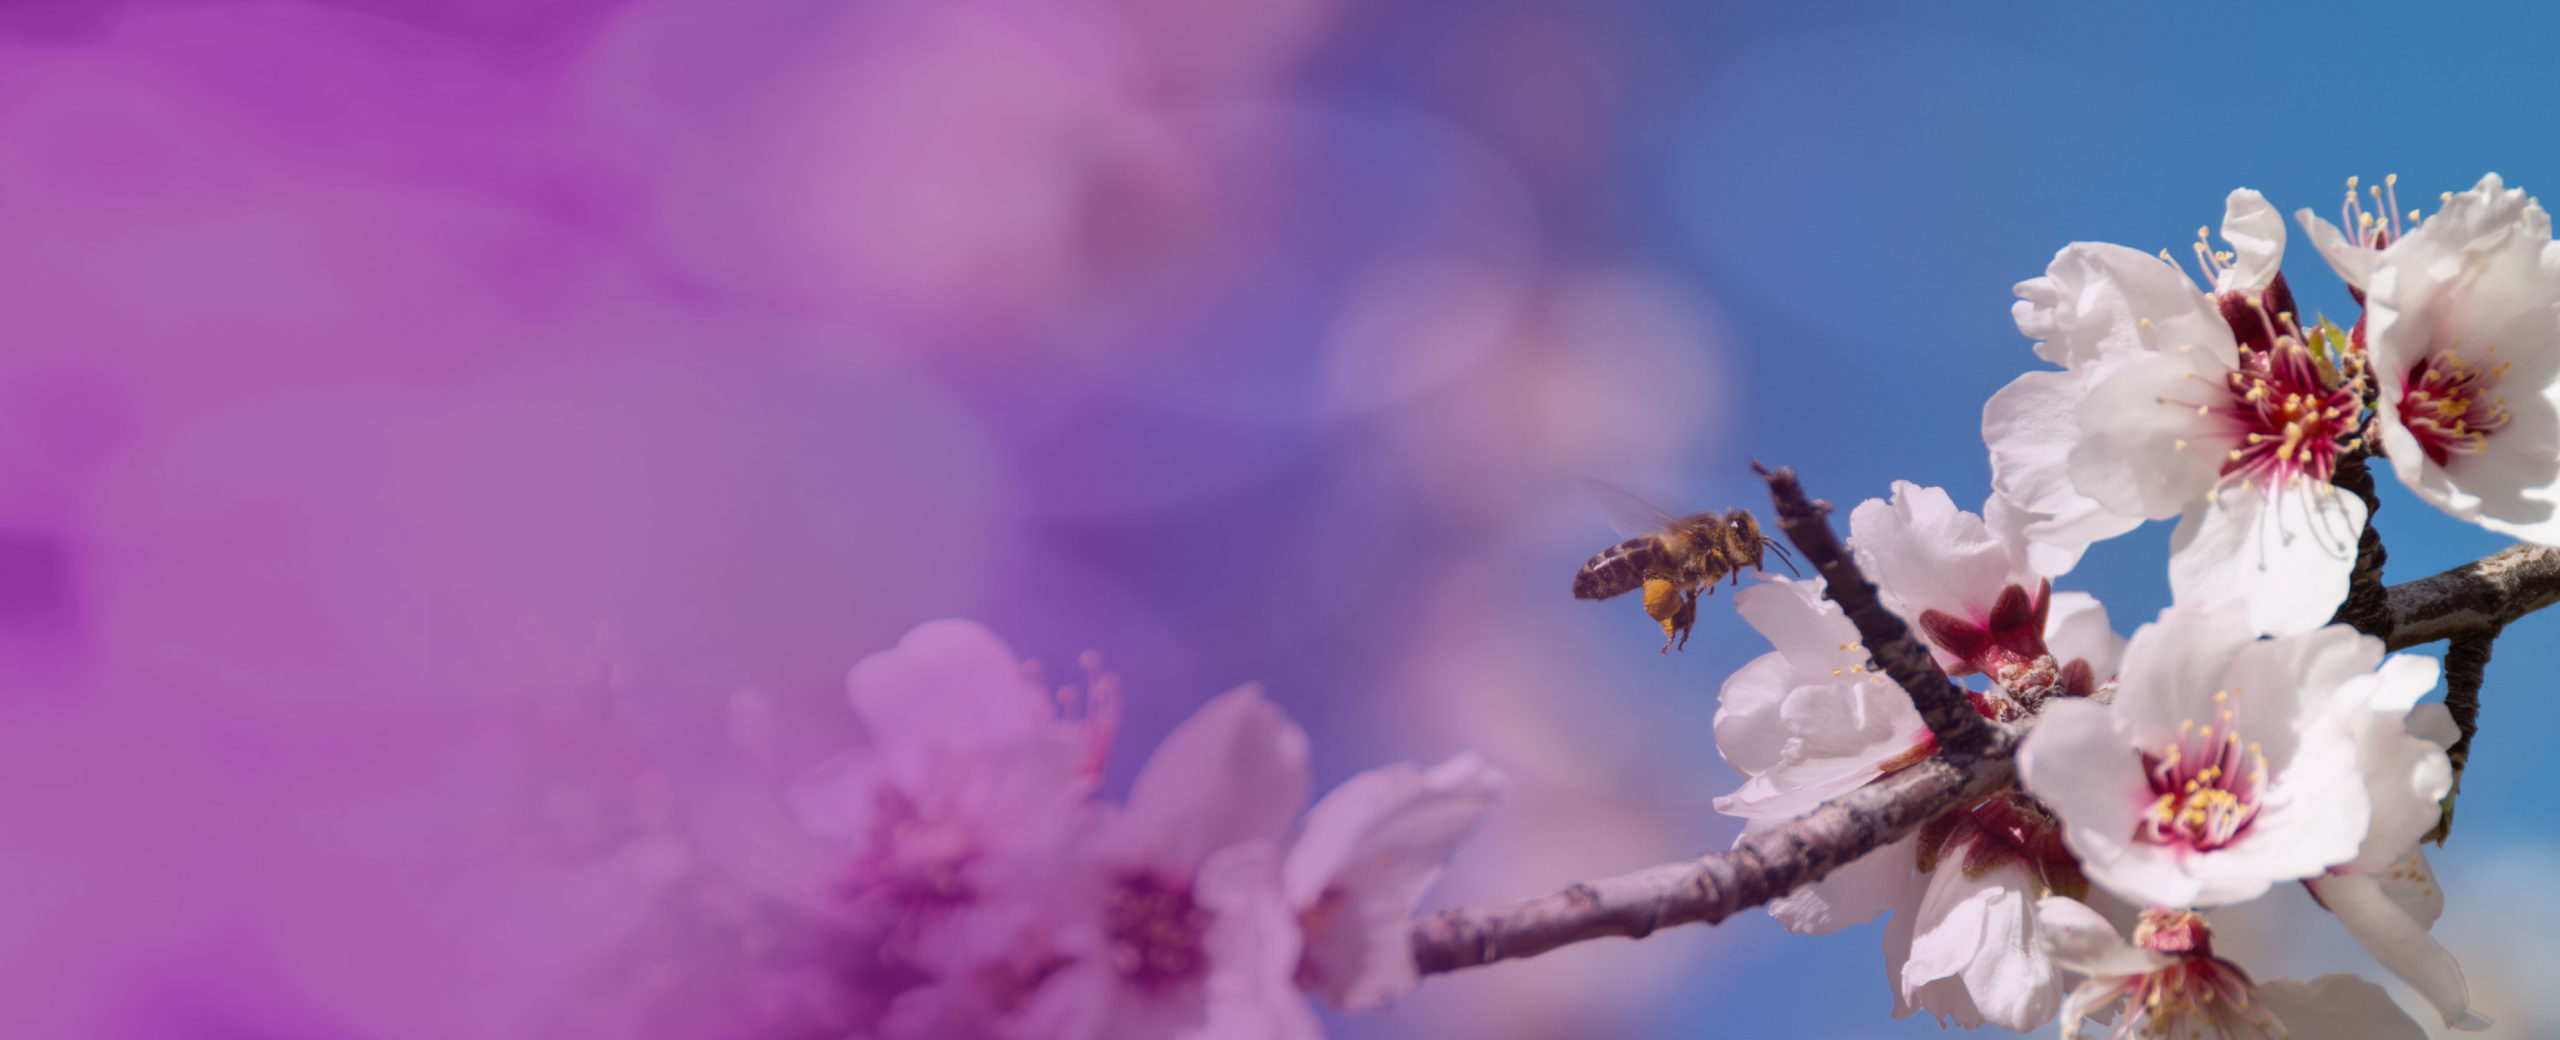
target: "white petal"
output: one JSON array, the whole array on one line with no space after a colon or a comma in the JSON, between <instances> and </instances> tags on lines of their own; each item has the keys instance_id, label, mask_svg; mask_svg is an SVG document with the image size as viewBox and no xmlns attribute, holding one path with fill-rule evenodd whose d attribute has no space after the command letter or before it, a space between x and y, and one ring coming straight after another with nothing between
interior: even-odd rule
<instances>
[{"instance_id":1,"label":"white petal","mask_svg":"<svg viewBox=\"0 0 2560 1040\"><path fill-rule=\"evenodd\" d=\"M1278 848L1269 841L1254 841L1217 850L1203 861L1193 889L1199 906L1214 916L1201 941L1208 964L1204 983L1206 1016L1199 1026L1182 1034L1194 1040L1321 1040L1324 1033L1293 982L1301 951L1297 919L1281 891Z\"/></svg>"},{"instance_id":2,"label":"white petal","mask_svg":"<svg viewBox=\"0 0 2560 1040\"><path fill-rule=\"evenodd\" d=\"M2061 896L2048 896L2037 901L2036 908L2041 938L2056 964L2062 968L2094 978L2144 975L2169 965L2173 959L2128 943L2110 922L2083 903Z\"/></svg>"},{"instance_id":3,"label":"white petal","mask_svg":"<svg viewBox=\"0 0 2560 1040\"><path fill-rule=\"evenodd\" d=\"M2460 731L2448 708L2439 702L2428 702L2411 707L2404 726L2412 734L2444 748L2449 748L2460 739Z\"/></svg>"},{"instance_id":4,"label":"white petal","mask_svg":"<svg viewBox=\"0 0 2560 1040\"><path fill-rule=\"evenodd\" d=\"M2361 500L2330 485L2297 480L2274 495L2250 485L2236 485L2190 505L2171 539L2170 579L2177 602L2213 603L2236 600L2247 603L2251 630L2271 634L2303 631L2326 624L2346 595L2366 514Z\"/></svg>"},{"instance_id":5,"label":"white petal","mask_svg":"<svg viewBox=\"0 0 2560 1040\"><path fill-rule=\"evenodd\" d=\"M1780 651L1758 656L1731 674L1722 685L1713 722L1714 740L1723 758L1738 774L1755 779L1775 768L1782 760L1783 748L1789 736L1781 713L1788 693L1794 688L1797 670Z\"/></svg>"},{"instance_id":6,"label":"white petal","mask_svg":"<svg viewBox=\"0 0 2560 1040\"><path fill-rule=\"evenodd\" d=\"M2393 1002L2380 987L2349 974L2332 974L2306 982L2283 978L2262 984L2257 991L2260 1003L2285 1026L2288 1033L2298 1040L2419 1040L2426 1032Z\"/></svg>"},{"instance_id":7,"label":"white petal","mask_svg":"<svg viewBox=\"0 0 2560 1040\"><path fill-rule=\"evenodd\" d=\"M2225 456L2236 436L2227 422L2210 413L2226 405L2230 396L2222 380L2227 369L2204 362L2200 351L2175 351L2126 362L2092 385L2079 420L2080 435L2070 451L2068 462L2071 485L2117 514L2161 520L2177 514L2216 485Z\"/></svg>"},{"instance_id":8,"label":"white petal","mask_svg":"<svg viewBox=\"0 0 2560 1040\"><path fill-rule=\"evenodd\" d=\"M2448 1028L2482 1028L2488 1023L2471 1011L2464 977L2457 959L2418 922L2386 895L2377 876L2357 873L2324 877L2310 882L2311 890L2378 962L2418 990L2442 1016Z\"/></svg>"},{"instance_id":9,"label":"white petal","mask_svg":"<svg viewBox=\"0 0 2560 1040\"><path fill-rule=\"evenodd\" d=\"M2121 989L2112 982L2098 978L2090 978L2079 985L2067 996L2060 1011L2060 1040L2078 1040L2081 1034L2083 1020L2097 1015L2122 995Z\"/></svg>"},{"instance_id":10,"label":"white petal","mask_svg":"<svg viewBox=\"0 0 2560 1040\"><path fill-rule=\"evenodd\" d=\"M2229 244L2234 255L2232 265L2217 281L2216 291L2260 292L2267 288L2277 275L2285 239L2283 219L2258 191L2243 188L2232 191L2226 199L2226 212L2221 225L2221 236Z\"/></svg>"},{"instance_id":11,"label":"white petal","mask_svg":"<svg viewBox=\"0 0 2560 1040\"><path fill-rule=\"evenodd\" d=\"M1734 597L1735 609L1753 628L1770 641L1771 645L1800 668L1811 670L1845 666L1865 661L1866 654L1842 649L1840 644L1857 642L1856 629L1838 605L1825 597L1820 579L1796 579L1773 575L1739 590Z\"/></svg>"},{"instance_id":12,"label":"white petal","mask_svg":"<svg viewBox=\"0 0 2560 1040\"><path fill-rule=\"evenodd\" d=\"M1423 893L1437 879L1452 849L1475 825L1506 785L1503 775L1472 752L1453 757L1427 772L1404 763L1355 775L1316 804L1287 855L1283 876L1288 899L1310 928L1300 983L1348 1011L1375 1008L1411 989L1417 982L1410 949L1410 918Z\"/></svg>"},{"instance_id":13,"label":"white petal","mask_svg":"<svg viewBox=\"0 0 2560 1040\"><path fill-rule=\"evenodd\" d=\"M1930 875L1914 875L1908 904L1890 917L1883 938L1886 961L1886 981L1895 998L1894 1018L1905 1018L1922 1009L1930 1011L1942 1027L1951 1022L1963 1029L1977 1029L1984 1020L1958 976L1941 977L1915 988L1905 985L1906 969L1912 955L1918 904L1933 879Z\"/></svg>"},{"instance_id":14,"label":"white petal","mask_svg":"<svg viewBox=\"0 0 2560 1040\"><path fill-rule=\"evenodd\" d=\"M1925 724L1900 688L1875 673L1838 667L1817 675L1804 677L1794 661L1780 654L1765 654L1727 679L1714 723L1718 749L1747 780L1740 789L1715 801L1718 811L1751 818L1790 818L1876 778L1884 761L1906 753L1927 734ZM1834 647L1857 639L1853 629L1832 634L1840 641L1825 649L1825 660L1863 659L1862 652L1838 652Z\"/></svg>"},{"instance_id":15,"label":"white petal","mask_svg":"<svg viewBox=\"0 0 2560 1040\"><path fill-rule=\"evenodd\" d=\"M2216 604L2179 603L2161 612L2156 620L2137 629L2128 642L2118 673L2120 688L2111 707L2126 738L2125 750L2163 745L2176 737L2181 723L2192 719L2215 691L2223 687L2223 676L2242 649L2257 641L2246 623L2246 605L2227 602Z\"/></svg>"},{"instance_id":16,"label":"white petal","mask_svg":"<svg viewBox=\"0 0 2560 1040\"><path fill-rule=\"evenodd\" d=\"M2312 210L2306 208L2296 211L2296 217L2315 248L2344 282L2360 291L2367 286L2380 251L2362 246L2352 241L2340 229L2314 214Z\"/></svg>"},{"instance_id":17,"label":"white petal","mask_svg":"<svg viewBox=\"0 0 2560 1040\"><path fill-rule=\"evenodd\" d=\"M2189 906L2200 886L2167 850L2131 840L2149 794L2137 751L2115 729L2106 706L2083 700L2063 700L2049 704L2021 746L2017 758L2022 785L2062 817L2064 843L2080 858L2088 879L2132 901L2157 906Z\"/></svg>"},{"instance_id":18,"label":"white petal","mask_svg":"<svg viewBox=\"0 0 2560 1040\"><path fill-rule=\"evenodd\" d=\"M2374 677L2354 685L2356 690L2389 689L2396 685L2399 690L2365 698L2371 706L2354 719L2358 729L2357 759L2370 800L2372 820L2351 868L2374 872L2387 868L2437 825L2441 817L2441 801L2452 789L2452 770L2443 746L2406 731L2407 710L2398 707L2433 687L2437 663L2431 658L2397 654Z\"/></svg>"},{"instance_id":19,"label":"white petal","mask_svg":"<svg viewBox=\"0 0 2560 1040\"><path fill-rule=\"evenodd\" d=\"M2036 540L2030 533L2030 527L2042 533L2053 518L2045 514L2028 510L1996 490L1985 501L1982 516L1996 537L2011 545L2023 547L2023 556L2030 572L2041 577L2057 577L2067 573L2076 565L2084 550L2081 545L2058 545ZM2056 448L2055 453L2059 458L2064 449Z\"/></svg>"},{"instance_id":20,"label":"white petal","mask_svg":"<svg viewBox=\"0 0 2560 1040\"><path fill-rule=\"evenodd\" d=\"M1793 933L1819 935L1862 924L1890 910L1916 908L1921 891L1914 878L1917 841L1916 834L1874 850L1817 881L1769 903L1767 912ZM1742 836L1785 825L1785 820L1756 820L1746 825Z\"/></svg>"},{"instance_id":21,"label":"white petal","mask_svg":"<svg viewBox=\"0 0 2560 1040\"><path fill-rule=\"evenodd\" d=\"M2085 593L2063 591L2052 594L2044 636L2047 648L2059 661L2066 664L2074 659L2087 661L2095 678L2102 681L2114 675L2126 641L2112 629L2106 609L2096 598Z\"/></svg>"},{"instance_id":22,"label":"white petal","mask_svg":"<svg viewBox=\"0 0 2560 1040\"><path fill-rule=\"evenodd\" d=\"M2431 929L2443 912L2445 895L2421 846L2414 846L2379 874L2374 875L2380 884L2385 896L2422 927Z\"/></svg>"},{"instance_id":23,"label":"white petal","mask_svg":"<svg viewBox=\"0 0 2560 1040\"><path fill-rule=\"evenodd\" d=\"M2156 256L2112 243L2072 243L2057 253L2043 277L2019 284L2013 314L2022 332L2038 342L2038 356L2087 375L2126 358L2183 344L2196 344L2204 350L2218 333L2226 365L2231 359L2231 335L2208 299L2178 267Z\"/></svg>"},{"instance_id":24,"label":"white petal","mask_svg":"<svg viewBox=\"0 0 2560 1040\"><path fill-rule=\"evenodd\" d=\"M1176 869L1185 869L1216 848L1257 839L1276 840L1286 834L1309 794L1307 735L1250 685L1215 698L1169 733L1140 770L1127 803L1132 828L1144 836L1147 857Z\"/></svg>"},{"instance_id":25,"label":"white petal","mask_svg":"<svg viewBox=\"0 0 2560 1040\"><path fill-rule=\"evenodd\" d=\"M1979 624L2005 588L2016 584L2032 591L2039 580L2013 544L1997 536L1981 517L1959 509L1945 490L1896 480L1890 501L1870 499L1856 507L1851 516L1851 544L1862 570L1880 586L1889 606L1909 618L1931 608Z\"/></svg>"},{"instance_id":26,"label":"white petal","mask_svg":"<svg viewBox=\"0 0 2560 1040\"><path fill-rule=\"evenodd\" d=\"M1983 1021L2023 1032L2052 1018L2062 997L2052 963L2034 931L2033 882L2022 863L2011 863L1975 876L1961 868L1961 849L1948 852L1946 865L1935 871L1916 911L1910 957L1901 970L1905 996L1927 1007L1921 991L1935 981L1951 977L1961 980L1968 1003Z\"/></svg>"},{"instance_id":27,"label":"white petal","mask_svg":"<svg viewBox=\"0 0 2560 1040\"><path fill-rule=\"evenodd\" d=\"M2088 544L2130 531L2141 522L2141 516L2117 514L2073 486L2069 462L2070 452L2081 436L2081 420L2087 397L2087 385L2079 375L2067 372L2034 371L2023 374L1991 397L1984 407L1983 434L1990 453L1995 490L2020 508L2044 518L2023 528L2026 537L2058 550L2038 562L2065 570Z\"/></svg>"}]
</instances>

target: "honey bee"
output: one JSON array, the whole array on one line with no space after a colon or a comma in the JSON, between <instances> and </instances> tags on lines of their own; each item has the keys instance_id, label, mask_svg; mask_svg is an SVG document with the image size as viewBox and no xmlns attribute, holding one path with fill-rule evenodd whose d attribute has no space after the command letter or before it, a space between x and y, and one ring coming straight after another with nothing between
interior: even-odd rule
<instances>
[{"instance_id":1,"label":"honey bee","mask_svg":"<svg viewBox=\"0 0 2560 1040\"><path fill-rule=\"evenodd\" d=\"M1765 554L1772 549L1792 573L1796 569L1790 553L1782 541L1765 533L1754 516L1744 508L1674 517L1621 491L1601 485L1594 489L1612 501L1615 523L1630 537L1592 557L1576 574L1572 592L1576 599L1604 600L1642 587L1646 612L1661 625L1667 637L1662 652L1684 645L1695 622L1697 598L1712 593L1717 582L1729 576L1738 584L1742 568L1764 569Z\"/></svg>"}]
</instances>

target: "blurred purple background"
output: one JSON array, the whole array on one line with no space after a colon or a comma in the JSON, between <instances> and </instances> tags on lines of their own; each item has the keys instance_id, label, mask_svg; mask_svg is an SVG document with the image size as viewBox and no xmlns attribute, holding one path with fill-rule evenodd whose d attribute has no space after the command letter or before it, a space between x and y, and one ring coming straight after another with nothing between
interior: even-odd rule
<instances>
[{"instance_id":1,"label":"blurred purple background","mask_svg":"<svg viewBox=\"0 0 2560 1040\"><path fill-rule=\"evenodd\" d=\"M2117 22L1996 4L1941 12L1618 2L555 0L17 0L0 8L0 849L0 1036L487 1038L582 1035L576 996L709 967L647 912L686 870L671 835L716 826L724 704L742 686L806 707L839 697L845 668L931 617L975 617L1059 675L1093 648L1128 690L1116 786L1172 724L1219 691L1254 680L1312 732L1320 787L1381 762L1481 749L1515 785L1432 900L1504 900L1717 847L1738 829L1707 806L1732 785L1707 727L1721 676L1764 647L1716 600L1688 653L1664 658L1635 605L1571 602L1566 578L1613 534L1580 481L1606 477L1691 509L1761 503L1747 458L1799 465L1815 492L1848 504L1902 476L1981 499L1980 401L2032 360L2007 318L2008 288L2074 237L2177 246L2240 183L2325 211L2346 174L2395 170L2430 193L2495 169L2531 189L2560 183L2548 116L2514 102L2560 85L2519 28L2408 26L2392 82L2348 91L2376 27L2350 18ZM1385 1016L1331 1019L1337 1036L1906 1036L1935 1025L1890 1020L1875 927L1794 940L1756 916L1434 981ZM2502 646L2457 845L2440 860L2483 992L2554 963L2560 906L2511 902L2560 843L2534 786L2533 750L2560 708L2497 696L2550 655ZM2070 584L2101 593L2127 631L2165 603L2161 530L2100 548ZM2398 494L2380 516L2405 579L2495 547ZM2559 1020L2551 997L2509 985L2489 1010L2527 1037ZM2347 314L2345 297L2296 249L2308 300Z\"/></svg>"}]
</instances>

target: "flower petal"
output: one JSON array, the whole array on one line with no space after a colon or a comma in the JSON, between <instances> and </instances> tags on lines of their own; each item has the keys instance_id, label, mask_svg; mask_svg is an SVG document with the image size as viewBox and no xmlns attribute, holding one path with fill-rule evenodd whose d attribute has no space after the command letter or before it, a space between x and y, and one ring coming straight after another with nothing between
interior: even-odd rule
<instances>
[{"instance_id":1,"label":"flower petal","mask_svg":"<svg viewBox=\"0 0 2560 1040\"><path fill-rule=\"evenodd\" d=\"M2246 602L2251 631L2272 634L2306 631L2327 623L2346 594L2367 512L2361 500L2330 485L2296 479L2272 494L2250 485L2237 485L2189 504L2171 540L2170 578L2174 597L2180 603Z\"/></svg>"},{"instance_id":2,"label":"flower petal","mask_svg":"<svg viewBox=\"0 0 2560 1040\"><path fill-rule=\"evenodd\" d=\"M1167 735L1138 774L1127 803L1129 824L1140 836L1141 854L1159 865L1185 872L1216 848L1257 839L1276 840L1286 835L1309 794L1306 734L1249 684L1213 699Z\"/></svg>"},{"instance_id":3,"label":"flower petal","mask_svg":"<svg viewBox=\"0 0 2560 1040\"><path fill-rule=\"evenodd\" d=\"M2082 592L2059 591L2052 593L2044 636L2048 650L2062 663L2078 660L2086 661L2094 677L2101 681L2114 675L2127 640L2112 629L2106 609L2095 597Z\"/></svg>"},{"instance_id":4,"label":"flower petal","mask_svg":"<svg viewBox=\"0 0 2560 1040\"><path fill-rule=\"evenodd\" d=\"M1287 896L1310 932L1298 982L1346 1010L1371 1010L1411 989L1417 983L1410 947L1410 918L1422 895L1439 876L1452 849L1473 828L1505 786L1503 774L1472 753L1464 753L1425 771L1406 763L1355 775L1315 804L1288 853L1283 873Z\"/></svg>"},{"instance_id":5,"label":"flower petal","mask_svg":"<svg viewBox=\"0 0 2560 1040\"><path fill-rule=\"evenodd\" d=\"M2258 191L2243 188L2232 191L2226 198L2226 212L2220 227L2221 236L2231 247L2233 262L2217 280L2215 291L2254 293L2265 290L2277 275L2285 240L2283 218Z\"/></svg>"},{"instance_id":6,"label":"flower petal","mask_svg":"<svg viewBox=\"0 0 2560 1040\"><path fill-rule=\"evenodd\" d=\"M1293 981L1301 951L1298 921L1281 889L1279 850L1271 841L1251 841L1212 852L1201 865L1193 890L1199 906L1214 916L1201 941L1208 964L1204 985L1206 1017L1197 1027L1182 1034L1192 1040L1321 1040L1323 1032Z\"/></svg>"},{"instance_id":7,"label":"flower petal","mask_svg":"<svg viewBox=\"0 0 2560 1040\"><path fill-rule=\"evenodd\" d=\"M877 746L899 748L923 746L988 747L1019 739L1056 720L1054 701L1026 678L1014 653L987 628L967 620L939 620L922 623L903 636L895 648L866 656L853 667L847 677L848 697Z\"/></svg>"},{"instance_id":8,"label":"flower petal","mask_svg":"<svg viewBox=\"0 0 2560 1040\"><path fill-rule=\"evenodd\" d=\"M2433 658L2395 654L2373 677L2350 685L2350 695L2360 697L2366 705L2354 718L2358 731L2357 759L2371 804L2371 823L2351 868L2362 871L2385 870L2431 831L2441 819L2442 799L2450 792L2453 780L2450 762L2443 746L2408 732L2405 723L2412 709L2401 707L2433 688L2438 666Z\"/></svg>"},{"instance_id":9,"label":"flower petal","mask_svg":"<svg viewBox=\"0 0 2560 1040\"><path fill-rule=\"evenodd\" d=\"M1980 624L2006 588L2015 585L2033 591L2039 580L2015 545L1999 537L1980 516L1961 510L1944 489L1895 481L1890 500L1869 499L1852 510L1850 543L1862 570L1877 583L1889 607L1906 617L1915 617L1927 608ZM1941 651L1939 657L1944 666L1959 663Z\"/></svg>"},{"instance_id":10,"label":"flower petal","mask_svg":"<svg viewBox=\"0 0 2560 1040\"><path fill-rule=\"evenodd\" d=\"M2327 1040L2422 1040L2426 1031L2395 1004L2379 986L2349 974L2332 974L2306 982L2282 978L2259 986L2258 1001L2283 1024L2292 1038Z\"/></svg>"},{"instance_id":11,"label":"flower petal","mask_svg":"<svg viewBox=\"0 0 2560 1040\"><path fill-rule=\"evenodd\" d=\"M2041 939L2057 966L2094 978L2146 975L2172 963L2171 958L2128 943L2106 918L2079 901L2060 896L2047 896L2037 901L2036 910Z\"/></svg>"},{"instance_id":12,"label":"flower petal","mask_svg":"<svg viewBox=\"0 0 2560 1040\"><path fill-rule=\"evenodd\" d=\"M2246 624L2246 605L2225 601L2217 604L2180 603L2162 611L2156 620L2137 629L2126 646L2118 674L2120 688L2112 707L2129 742L2124 748L2158 745L2177 736L2181 722L2189 721L2195 705L2184 698L2223 688L2223 675L2242 650L2257 640Z\"/></svg>"},{"instance_id":13,"label":"flower petal","mask_svg":"<svg viewBox=\"0 0 2560 1040\"><path fill-rule=\"evenodd\" d=\"M2114 727L2108 706L2084 700L2062 700L2049 704L2022 744L2017 757L2022 785L2062 817L2064 843L2078 856L2089 879L2135 902L2164 906L2189 906L2200 887L2167 850L2132 841L2148 792L2137 752Z\"/></svg>"},{"instance_id":14,"label":"flower petal","mask_svg":"<svg viewBox=\"0 0 2560 1040\"><path fill-rule=\"evenodd\" d=\"M2019 284L2013 314L2022 333L2037 341L2038 356L2084 374L2094 373L2117 361L2186 343L2208 350L2218 334L2224 363L2229 363L2237 346L2208 299L2180 269L2158 256L2116 244L2075 242L2058 251L2043 277Z\"/></svg>"},{"instance_id":15,"label":"flower petal","mask_svg":"<svg viewBox=\"0 0 2560 1040\"><path fill-rule=\"evenodd\" d=\"M2378 876L2352 872L2311 880L2310 889L2379 963L2410 984L2435 1007L2449 1028L2483 1029L2490 1023L2471 1010L2466 984L2458 960L2417 921L2386 895Z\"/></svg>"},{"instance_id":16,"label":"flower petal","mask_svg":"<svg viewBox=\"0 0 2560 1040\"><path fill-rule=\"evenodd\" d=\"M2052 1019L2062 999L2058 975L2035 930L2034 882L2023 863L2012 861L1977 875L1961 867L1963 853L1950 850L1942 867L1934 872L1916 911L1910 959L1902 967L1904 996L1922 1004L1921 989L1947 976L1961 979L1969 1004L1983 1021L2023 1032Z\"/></svg>"},{"instance_id":17,"label":"flower petal","mask_svg":"<svg viewBox=\"0 0 2560 1040\"><path fill-rule=\"evenodd\" d=\"M2413 846L2401 857L2375 876L2382 887L2385 896L2422 927L2431 929L2442 913L2445 900L2444 893L2421 846Z\"/></svg>"},{"instance_id":18,"label":"flower petal","mask_svg":"<svg viewBox=\"0 0 2560 1040\"><path fill-rule=\"evenodd\" d=\"M1796 934L1820 935L1868 922L1887 911L1900 909L1907 913L1915 909L1921 892L1914 875L1918 838L1914 835L1873 850L1822 878L1768 904L1769 915ZM1745 825L1743 836L1785 825L1783 820L1755 820Z\"/></svg>"},{"instance_id":19,"label":"flower petal","mask_svg":"<svg viewBox=\"0 0 2560 1040\"><path fill-rule=\"evenodd\" d=\"M2372 270L2379 256L2380 250L2365 247L2349 240L2345 233L2307 208L2296 210L2296 218L2313 245L2342 281L2358 291L2363 291L2370 281Z\"/></svg>"},{"instance_id":20,"label":"flower petal","mask_svg":"<svg viewBox=\"0 0 2560 1040\"><path fill-rule=\"evenodd\" d=\"M2067 459L2072 486L2117 514L2158 520L2174 516L2214 487L2234 437L2229 424L2208 413L2230 400L2217 368L2202 364L2196 352L2176 351L2129 360L2092 384L2079 420L2079 435Z\"/></svg>"},{"instance_id":21,"label":"flower petal","mask_svg":"<svg viewBox=\"0 0 2560 1040\"><path fill-rule=\"evenodd\" d=\"M1984 407L1983 432L1993 468L1993 485L2000 495L2039 519L2023 526L2022 534L2054 551L2039 555L2039 562L2056 574L2072 565L2088 544L2128 532L2141 523L2141 517L2117 514L2073 486L2069 462L2071 448L2079 439L2087 388L2082 376L2068 372L2032 371L2023 374L1992 396Z\"/></svg>"}]
</instances>

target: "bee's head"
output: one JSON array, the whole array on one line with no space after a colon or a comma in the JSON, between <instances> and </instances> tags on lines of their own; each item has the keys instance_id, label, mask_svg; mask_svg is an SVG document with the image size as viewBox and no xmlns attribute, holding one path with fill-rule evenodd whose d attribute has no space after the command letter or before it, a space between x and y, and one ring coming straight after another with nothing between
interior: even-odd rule
<instances>
[{"instance_id":1,"label":"bee's head","mask_svg":"<svg viewBox=\"0 0 2560 1040\"><path fill-rule=\"evenodd\" d=\"M1745 509L1736 508L1728 511L1725 519L1736 537L1736 544L1749 554L1751 565L1756 569L1765 569L1763 561L1767 550L1773 549L1793 573L1795 569L1791 554L1782 540L1764 533L1755 516Z\"/></svg>"}]
</instances>

